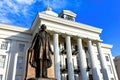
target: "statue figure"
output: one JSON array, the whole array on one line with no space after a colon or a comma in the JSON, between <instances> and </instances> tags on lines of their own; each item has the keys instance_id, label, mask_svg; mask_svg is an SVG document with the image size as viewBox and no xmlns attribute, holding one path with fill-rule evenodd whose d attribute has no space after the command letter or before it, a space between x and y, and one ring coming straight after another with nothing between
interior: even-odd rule
<instances>
[{"instance_id":1,"label":"statue figure","mask_svg":"<svg viewBox=\"0 0 120 80\"><path fill-rule=\"evenodd\" d=\"M32 44L28 51L29 52L31 52L30 58L29 62L31 66L35 68L35 77L38 78L46 78L47 76L47 68L51 67L52 63L50 56L50 53L54 54L53 53L50 46L50 39L48 33L46 31L46 26L47 25L43 24L40 29L38 33L37 32L32 42Z\"/></svg>"}]
</instances>

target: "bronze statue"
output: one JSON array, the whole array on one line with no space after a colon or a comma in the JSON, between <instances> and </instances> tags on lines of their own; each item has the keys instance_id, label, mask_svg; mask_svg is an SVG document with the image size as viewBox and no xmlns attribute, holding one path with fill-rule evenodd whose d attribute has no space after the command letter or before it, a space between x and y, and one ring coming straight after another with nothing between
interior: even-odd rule
<instances>
[{"instance_id":1,"label":"bronze statue","mask_svg":"<svg viewBox=\"0 0 120 80\"><path fill-rule=\"evenodd\" d=\"M47 68L51 67L52 63L50 56L50 53L54 54L53 53L50 46L50 38L47 32L46 31L46 26L47 25L43 24L40 29L38 33L37 32L32 42L32 44L29 50L28 51L28 52L32 52L31 56L30 54L30 58L29 62L31 66L35 68L35 74L36 78L46 78L47 76Z\"/></svg>"}]
</instances>

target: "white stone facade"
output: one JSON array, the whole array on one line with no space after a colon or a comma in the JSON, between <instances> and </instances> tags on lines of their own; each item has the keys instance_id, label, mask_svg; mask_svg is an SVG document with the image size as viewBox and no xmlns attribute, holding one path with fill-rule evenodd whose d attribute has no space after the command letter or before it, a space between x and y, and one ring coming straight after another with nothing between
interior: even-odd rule
<instances>
[{"instance_id":1,"label":"white stone facade","mask_svg":"<svg viewBox=\"0 0 120 80\"><path fill-rule=\"evenodd\" d=\"M118 80L112 58L111 51L112 46L107 44L103 44L102 41L99 36L102 30L98 28L83 24L68 20L52 15L47 14L43 12L42 13L38 13L30 29L4 24L0 24L0 80L24 80L26 64L25 65L26 60L27 50L31 44L31 42L36 32L38 32L39 26L41 26L41 24L45 24L47 26L47 30L51 37L51 46L53 49L55 59L54 60L54 68L55 78L58 80L108 80Z\"/></svg>"}]
</instances>

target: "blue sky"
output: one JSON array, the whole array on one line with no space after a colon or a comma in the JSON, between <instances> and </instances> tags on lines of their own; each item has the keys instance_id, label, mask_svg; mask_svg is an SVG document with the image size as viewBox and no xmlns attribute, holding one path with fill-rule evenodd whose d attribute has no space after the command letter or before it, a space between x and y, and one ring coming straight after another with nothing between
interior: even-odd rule
<instances>
[{"instance_id":1,"label":"blue sky","mask_svg":"<svg viewBox=\"0 0 120 80\"><path fill-rule=\"evenodd\" d=\"M120 36L119 38L120 30L120 0L49 0L49 5L53 10L54 11L59 14L62 10L70 10L77 14L76 21L82 23L86 24L100 28L104 29L103 30L100 36L104 43L112 44L113 46L112 50L112 54L113 56L117 56L120 55ZM47 0L0 0L0 21L1 23L5 23L14 25L18 26L27 27L27 28L31 27L31 24L35 17L37 13L43 11L44 9L47 5Z\"/></svg>"}]
</instances>

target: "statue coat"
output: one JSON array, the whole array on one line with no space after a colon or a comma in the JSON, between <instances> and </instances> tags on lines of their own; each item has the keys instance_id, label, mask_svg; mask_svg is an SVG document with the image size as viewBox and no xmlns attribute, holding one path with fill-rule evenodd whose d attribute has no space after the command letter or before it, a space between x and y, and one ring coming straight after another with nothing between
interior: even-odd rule
<instances>
[{"instance_id":1,"label":"statue coat","mask_svg":"<svg viewBox=\"0 0 120 80\"><path fill-rule=\"evenodd\" d=\"M32 47L31 45L32 51L30 54L30 58L29 63L32 65L30 66L36 67L37 65L36 64L36 60L40 59L41 60L47 60L47 66L48 68L51 67L52 63L50 56L50 52L51 54L52 52L50 45L50 39L48 33L45 31L39 31L39 33L36 33L36 34L32 42Z\"/></svg>"}]
</instances>

